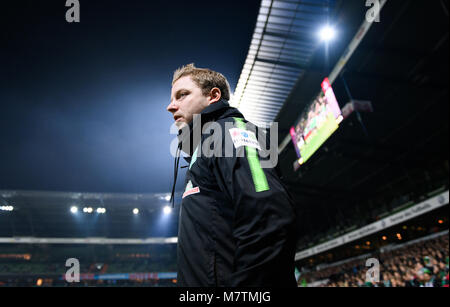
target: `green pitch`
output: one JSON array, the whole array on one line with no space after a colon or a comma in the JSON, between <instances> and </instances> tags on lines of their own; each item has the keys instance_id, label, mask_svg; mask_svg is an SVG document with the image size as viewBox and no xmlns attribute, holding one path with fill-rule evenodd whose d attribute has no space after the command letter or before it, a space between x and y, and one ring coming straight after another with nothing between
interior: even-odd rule
<instances>
[{"instance_id":1,"label":"green pitch","mask_svg":"<svg viewBox=\"0 0 450 307\"><path fill-rule=\"evenodd\" d=\"M332 113L330 112L327 117L327 119L324 123L322 127L314 132L308 140L308 143L303 146L300 150L301 156L304 164L325 142L339 127Z\"/></svg>"}]
</instances>

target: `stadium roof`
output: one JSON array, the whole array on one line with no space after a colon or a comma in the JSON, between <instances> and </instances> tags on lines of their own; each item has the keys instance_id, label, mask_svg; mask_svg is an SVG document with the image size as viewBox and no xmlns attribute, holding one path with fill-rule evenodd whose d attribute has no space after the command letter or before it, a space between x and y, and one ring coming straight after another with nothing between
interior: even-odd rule
<instances>
[{"instance_id":1,"label":"stadium roof","mask_svg":"<svg viewBox=\"0 0 450 307\"><path fill-rule=\"evenodd\" d=\"M320 42L317 35L320 28L327 24L331 11L334 7L335 0L284 1L276 0L263 0L261 6L254 33L247 58L234 94L230 102L231 105L238 108L248 120L258 125L262 125L272 122L275 118L295 84L309 66L310 60Z\"/></svg>"}]
</instances>

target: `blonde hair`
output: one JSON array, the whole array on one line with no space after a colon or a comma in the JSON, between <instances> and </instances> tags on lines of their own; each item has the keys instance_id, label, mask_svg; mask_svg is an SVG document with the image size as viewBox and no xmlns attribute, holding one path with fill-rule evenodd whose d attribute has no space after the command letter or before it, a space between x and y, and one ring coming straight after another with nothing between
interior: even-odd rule
<instances>
[{"instance_id":1,"label":"blonde hair","mask_svg":"<svg viewBox=\"0 0 450 307\"><path fill-rule=\"evenodd\" d=\"M221 74L212 70L204 68L196 68L194 64L189 64L177 69L174 73L172 85L181 78L186 76L190 76L194 83L199 86L205 96L209 94L213 88L219 88L221 92L222 98L226 100L230 100L230 86L226 78Z\"/></svg>"}]
</instances>

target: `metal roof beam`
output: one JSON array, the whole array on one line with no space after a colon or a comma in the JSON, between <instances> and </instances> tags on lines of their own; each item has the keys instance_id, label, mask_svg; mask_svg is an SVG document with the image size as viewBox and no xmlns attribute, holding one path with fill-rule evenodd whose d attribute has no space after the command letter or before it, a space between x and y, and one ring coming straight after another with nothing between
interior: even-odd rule
<instances>
[{"instance_id":1,"label":"metal roof beam","mask_svg":"<svg viewBox=\"0 0 450 307\"><path fill-rule=\"evenodd\" d=\"M253 117L258 117L261 119L269 119L273 121L278 112L261 111L257 110L240 109L240 110L244 115L248 115L246 117L250 116Z\"/></svg>"},{"instance_id":2,"label":"metal roof beam","mask_svg":"<svg viewBox=\"0 0 450 307\"><path fill-rule=\"evenodd\" d=\"M269 73L273 75L286 77L287 78L297 78L299 74L297 73L292 72L290 73L281 73L278 71L282 69L280 68L275 68L275 66L271 68L267 67L262 66L262 67L256 66L253 71L256 72L267 73L265 74ZM266 69L269 70L278 70L269 72L265 70L262 70L263 67ZM262 69L259 69L260 68ZM301 71L300 72L301 74Z\"/></svg>"},{"instance_id":3,"label":"metal roof beam","mask_svg":"<svg viewBox=\"0 0 450 307\"><path fill-rule=\"evenodd\" d=\"M286 93L280 94L269 91L261 90L249 89L251 90L248 90L240 96L244 97L246 95L254 95L252 96L264 95L265 98L276 100L284 100L287 96L288 94Z\"/></svg>"},{"instance_id":4,"label":"metal roof beam","mask_svg":"<svg viewBox=\"0 0 450 307\"><path fill-rule=\"evenodd\" d=\"M288 95L290 91L289 92L272 88L260 86L258 85L253 84L249 86L248 87L245 92L247 92L249 91L253 93L259 93L262 91L268 94L273 94L278 95L284 97ZM245 94L246 93L240 93L242 94L238 96L241 96Z\"/></svg>"},{"instance_id":5,"label":"metal roof beam","mask_svg":"<svg viewBox=\"0 0 450 307\"><path fill-rule=\"evenodd\" d=\"M257 62L257 57L255 57L254 62L255 62L255 66L259 67L259 66L263 67L272 68L281 69L284 71L289 73L290 72L294 74L298 74L299 73L301 69L297 67L281 66L277 66L277 63L273 63L266 61Z\"/></svg>"},{"instance_id":6,"label":"metal roof beam","mask_svg":"<svg viewBox=\"0 0 450 307\"><path fill-rule=\"evenodd\" d=\"M320 7L326 8L329 6L328 2L324 1L322 1L323 3L324 4L316 3L320 1L314 2L302 1L301 5L307 6ZM280 0L278 0L274 3L277 4L287 3L286 4L298 5L298 1ZM262 5L263 6L265 6L265 2L263 0ZM272 7L277 8L276 4ZM267 0L265 1L269 1L271 0Z\"/></svg>"},{"instance_id":7,"label":"metal roof beam","mask_svg":"<svg viewBox=\"0 0 450 307\"><path fill-rule=\"evenodd\" d=\"M279 108L284 104L282 103L271 103L263 100L255 99L246 99L241 105L242 107L246 106L245 107L253 106L252 107L262 108L266 110L279 110Z\"/></svg>"},{"instance_id":8,"label":"metal roof beam","mask_svg":"<svg viewBox=\"0 0 450 307\"><path fill-rule=\"evenodd\" d=\"M288 88L292 88L293 84L290 84L294 82L280 82L272 81L268 78L264 79L264 80L259 77L253 76L251 76L249 82L249 84L264 84L264 87L273 88L278 88L283 89Z\"/></svg>"},{"instance_id":9,"label":"metal roof beam","mask_svg":"<svg viewBox=\"0 0 450 307\"><path fill-rule=\"evenodd\" d=\"M261 62L273 64L283 66L300 69L305 70L308 68L306 65L301 65L296 63L288 62L275 61L273 60L265 59L257 57L255 60L257 62Z\"/></svg>"},{"instance_id":10,"label":"metal roof beam","mask_svg":"<svg viewBox=\"0 0 450 307\"><path fill-rule=\"evenodd\" d=\"M312 50L314 49L314 45L301 42L285 42L284 47L285 49L287 45L291 46L297 50L297 49L300 50L305 49ZM280 43L279 41L274 40L267 38L262 38L262 46L272 46L276 48ZM269 42L272 45L268 45Z\"/></svg>"},{"instance_id":11,"label":"metal roof beam","mask_svg":"<svg viewBox=\"0 0 450 307\"><path fill-rule=\"evenodd\" d=\"M253 71L252 77L255 78L264 78L268 80L274 80L283 82L288 83L295 83L296 79L297 78L293 76L287 77L283 77L276 73L269 72L271 73L265 72L265 73Z\"/></svg>"}]
</instances>

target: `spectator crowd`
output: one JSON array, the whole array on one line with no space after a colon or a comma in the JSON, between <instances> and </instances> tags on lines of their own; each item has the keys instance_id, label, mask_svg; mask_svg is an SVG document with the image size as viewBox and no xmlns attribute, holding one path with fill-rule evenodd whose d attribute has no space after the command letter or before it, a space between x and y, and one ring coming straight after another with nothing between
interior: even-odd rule
<instances>
[{"instance_id":1,"label":"spectator crowd","mask_svg":"<svg viewBox=\"0 0 450 307\"><path fill-rule=\"evenodd\" d=\"M322 280L321 287L449 287L449 234L427 241L419 242L396 249L385 251L380 251L371 256L379 261L379 280L377 283L374 275L367 274L371 267L366 267L366 259L360 259L351 261L344 264L330 267L321 270L308 273L301 277L300 281L307 284L316 283Z\"/></svg>"}]
</instances>

